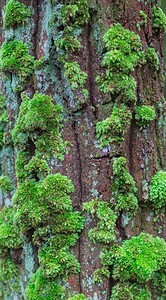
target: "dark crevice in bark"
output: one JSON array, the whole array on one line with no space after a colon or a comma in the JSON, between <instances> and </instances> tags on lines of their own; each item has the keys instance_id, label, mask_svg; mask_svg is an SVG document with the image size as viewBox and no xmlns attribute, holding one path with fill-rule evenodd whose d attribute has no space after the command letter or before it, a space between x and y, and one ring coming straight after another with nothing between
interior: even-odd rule
<instances>
[{"instance_id":1,"label":"dark crevice in bark","mask_svg":"<svg viewBox=\"0 0 166 300\"><path fill-rule=\"evenodd\" d=\"M120 215L117 220L116 225L117 228L120 234L120 236L122 240L122 241L126 239L127 237L125 227L122 226L122 212L120 212Z\"/></svg>"},{"instance_id":2,"label":"dark crevice in bark","mask_svg":"<svg viewBox=\"0 0 166 300\"><path fill-rule=\"evenodd\" d=\"M80 199L80 205L79 209L81 208L82 210L82 168L81 159L80 148L78 134L76 126L76 121L74 117L73 116L73 121L72 125L75 141L75 146L77 151L78 159L78 171L79 169L78 176L79 185ZM80 236L78 243L78 260L81 266L81 233ZM81 274L81 272L79 272L79 293L82 293Z\"/></svg>"},{"instance_id":3,"label":"dark crevice in bark","mask_svg":"<svg viewBox=\"0 0 166 300\"><path fill-rule=\"evenodd\" d=\"M91 43L90 39L91 27L92 20L92 16L90 16L90 20L88 25L87 34L87 42L88 60L88 70L89 88L89 95L90 105L94 107L94 112L93 112L96 119L97 119L98 112L97 111L97 107L95 102L94 93L94 79L92 67L93 65L93 55Z\"/></svg>"},{"instance_id":4,"label":"dark crevice in bark","mask_svg":"<svg viewBox=\"0 0 166 300\"><path fill-rule=\"evenodd\" d=\"M132 176L133 166L133 153L132 149L134 145L133 144L134 128L134 118L133 116L131 122L130 126L129 141L129 171Z\"/></svg>"},{"instance_id":5,"label":"dark crevice in bark","mask_svg":"<svg viewBox=\"0 0 166 300\"><path fill-rule=\"evenodd\" d=\"M39 0L36 0L35 15L35 24L34 39L34 53L35 59L37 59L37 55L38 43L38 36L39 20L39 6L40 8L39 4Z\"/></svg>"}]
</instances>

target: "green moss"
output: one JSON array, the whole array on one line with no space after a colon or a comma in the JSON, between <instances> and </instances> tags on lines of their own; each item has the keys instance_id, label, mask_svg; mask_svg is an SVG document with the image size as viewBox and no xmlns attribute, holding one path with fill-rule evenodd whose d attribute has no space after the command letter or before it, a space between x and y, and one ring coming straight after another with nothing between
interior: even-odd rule
<instances>
[{"instance_id":1,"label":"green moss","mask_svg":"<svg viewBox=\"0 0 166 300\"><path fill-rule=\"evenodd\" d=\"M62 286L58 285L56 281L53 279L49 279L48 281L48 278L44 276L43 271L40 267L30 280L27 287L25 299L28 300L41 300L45 299L46 300L50 300L54 299L56 300L65 299L65 296L64 289Z\"/></svg>"},{"instance_id":2,"label":"green moss","mask_svg":"<svg viewBox=\"0 0 166 300\"><path fill-rule=\"evenodd\" d=\"M111 116L111 117L106 119L101 122L98 122L96 127L97 137L100 141L101 145L100 144L100 148L107 147L111 144L109 143L115 142L119 143L123 141L124 139L124 135L127 131L130 125L130 120L131 122L132 115L129 109L123 104L118 107L119 106L114 106Z\"/></svg>"},{"instance_id":3,"label":"green moss","mask_svg":"<svg viewBox=\"0 0 166 300\"><path fill-rule=\"evenodd\" d=\"M43 180L35 181L34 179L30 180L26 180L19 183L17 190L13 198L13 205L17 208L17 212L15 216L15 220L25 234L30 228L36 228L50 224L56 225L56 232L60 232L62 228L62 232L73 230L74 231L80 231L79 225L82 230L83 224L83 220L78 212L72 212L72 206L71 201L69 195L75 190L71 182L67 177L60 174L54 175L49 175Z\"/></svg>"},{"instance_id":4,"label":"green moss","mask_svg":"<svg viewBox=\"0 0 166 300\"><path fill-rule=\"evenodd\" d=\"M15 127L12 132L13 142L14 140L14 145L18 147L22 151L28 151L34 144L35 152L36 156L43 158L48 158L52 155L61 159L63 159L63 154L65 151L65 147L62 140L60 133L62 119L61 114L63 110L59 105L54 105L52 98L46 95L41 95L36 92L32 100L26 96L22 103L20 107L20 111L16 122Z\"/></svg>"},{"instance_id":5,"label":"green moss","mask_svg":"<svg viewBox=\"0 0 166 300\"><path fill-rule=\"evenodd\" d=\"M141 106L137 106L135 107L136 113L135 117L137 125L141 128L139 129L142 129L148 127L152 121L156 118L156 115L154 106L149 106L143 105Z\"/></svg>"},{"instance_id":6,"label":"green moss","mask_svg":"<svg viewBox=\"0 0 166 300\"><path fill-rule=\"evenodd\" d=\"M113 265L113 277L115 280L119 280L123 282L127 280L135 281L139 283L145 283L154 277L155 273L160 270L165 262L166 252L166 244L164 240L158 237L154 238L150 235L145 233L141 233L138 237L133 237L129 240L123 242L121 247L117 246L112 247L109 252L103 254L102 259L104 266L108 261L108 265Z\"/></svg>"},{"instance_id":7,"label":"green moss","mask_svg":"<svg viewBox=\"0 0 166 300\"><path fill-rule=\"evenodd\" d=\"M163 29L163 32L166 28L166 17L164 13L161 8L157 6L153 6L152 17L153 22L152 27L155 30L160 30L162 31Z\"/></svg>"},{"instance_id":8,"label":"green moss","mask_svg":"<svg viewBox=\"0 0 166 300\"><path fill-rule=\"evenodd\" d=\"M105 93L109 93L113 95L114 98L119 99L124 101L122 102L135 102L136 100L135 92L136 84L134 78L129 73L134 70L135 67L141 65L144 60L144 52L143 54L140 38L139 36L127 29L124 29L121 24L117 23L117 24L111 26L104 36L104 41L106 45L106 54L105 54L101 64L103 67L107 67L105 74L96 78L96 80L99 85L99 89Z\"/></svg>"},{"instance_id":9,"label":"green moss","mask_svg":"<svg viewBox=\"0 0 166 300\"><path fill-rule=\"evenodd\" d=\"M108 268L104 267L102 269L98 269L94 272L93 281L94 283L98 283L99 284L103 283L104 280L110 277L110 270L109 272Z\"/></svg>"},{"instance_id":10,"label":"green moss","mask_svg":"<svg viewBox=\"0 0 166 300\"><path fill-rule=\"evenodd\" d=\"M141 30L141 26L145 26L146 28L147 24L147 16L141 9L139 14L141 18L141 21L137 22L137 27L139 32Z\"/></svg>"},{"instance_id":11,"label":"green moss","mask_svg":"<svg viewBox=\"0 0 166 300\"><path fill-rule=\"evenodd\" d=\"M150 200L153 204L156 209L160 208L164 206L165 206L166 202L166 172L162 171L158 171L152 178L149 190L149 194Z\"/></svg>"},{"instance_id":12,"label":"green moss","mask_svg":"<svg viewBox=\"0 0 166 300\"><path fill-rule=\"evenodd\" d=\"M79 294L77 295L76 295L72 297L68 298L68 300L88 300L83 294Z\"/></svg>"},{"instance_id":13,"label":"green moss","mask_svg":"<svg viewBox=\"0 0 166 300\"><path fill-rule=\"evenodd\" d=\"M92 215L92 217L96 216L99 221L98 220L97 227L89 231L88 235L90 239L91 240L95 243L98 242L106 244L108 244L112 241L116 239L115 233L114 231L115 223L117 219L117 217L113 210L112 211L109 207L109 203L101 201L97 199L83 204L83 210L85 210Z\"/></svg>"},{"instance_id":14,"label":"green moss","mask_svg":"<svg viewBox=\"0 0 166 300\"><path fill-rule=\"evenodd\" d=\"M0 52L0 68L2 72L6 73L10 73L17 74L19 78L19 83L16 89L17 91L21 91L26 85L28 80L31 76L32 75L34 70L34 65L33 67L34 60L33 56L29 55L28 52L28 47L21 41L13 40L15 41L10 41L7 43L3 43Z\"/></svg>"},{"instance_id":15,"label":"green moss","mask_svg":"<svg viewBox=\"0 0 166 300\"><path fill-rule=\"evenodd\" d=\"M4 26L5 29L12 28L10 27L16 28L17 26L24 25L27 18L31 16L31 12L30 9L26 8L26 6L18 1L13 0L9 0L4 8L5 9Z\"/></svg>"},{"instance_id":16,"label":"green moss","mask_svg":"<svg viewBox=\"0 0 166 300\"><path fill-rule=\"evenodd\" d=\"M80 265L74 255L71 254L67 248L61 248L57 250L53 247L49 247L45 246L42 250L39 251L39 262L43 271L44 276L47 277L62 277L62 278L67 280L69 274L74 273L72 274L80 272Z\"/></svg>"},{"instance_id":17,"label":"green moss","mask_svg":"<svg viewBox=\"0 0 166 300\"><path fill-rule=\"evenodd\" d=\"M0 176L0 188L3 192L7 192L13 190L14 188L13 184L12 184L11 180L9 180L7 176L2 176L4 175Z\"/></svg>"},{"instance_id":18,"label":"green moss","mask_svg":"<svg viewBox=\"0 0 166 300\"><path fill-rule=\"evenodd\" d=\"M44 57L42 56L39 60L35 60L34 62L34 66L35 70L38 70L42 68L44 64Z\"/></svg>"},{"instance_id":19,"label":"green moss","mask_svg":"<svg viewBox=\"0 0 166 300\"><path fill-rule=\"evenodd\" d=\"M127 299L136 300L134 299L141 300L151 300L151 294L147 287L145 287L142 285L134 283L126 282L124 283L119 283L115 286L113 287L111 296L110 300L129 300Z\"/></svg>"},{"instance_id":20,"label":"green moss","mask_svg":"<svg viewBox=\"0 0 166 300\"><path fill-rule=\"evenodd\" d=\"M1 147L4 146L5 142L6 128L6 126L8 122L8 120L6 108L6 103L5 99L1 94L0 97L0 145Z\"/></svg>"},{"instance_id":21,"label":"green moss","mask_svg":"<svg viewBox=\"0 0 166 300\"><path fill-rule=\"evenodd\" d=\"M155 293L159 299L164 300L166 297L166 288L165 290L166 284L166 265L165 267L155 274L154 278L153 279L152 285Z\"/></svg>"},{"instance_id":22,"label":"green moss","mask_svg":"<svg viewBox=\"0 0 166 300\"><path fill-rule=\"evenodd\" d=\"M18 269L18 266L14 264L11 258L9 252L8 255L4 255L7 257L0 259L0 295L1 299L4 299L5 296L12 296L12 292L15 292L15 290L18 294L20 291L19 279L18 275L19 273Z\"/></svg>"},{"instance_id":23,"label":"green moss","mask_svg":"<svg viewBox=\"0 0 166 300\"><path fill-rule=\"evenodd\" d=\"M115 158L113 165L113 174L114 176L112 182L112 196L111 201L114 208L117 213L118 213L123 210L124 211L128 212L129 214L133 214L138 208L137 198L136 198L135 194L137 190L133 177L130 175L127 169L127 162L125 158L124 157L120 157L116 159Z\"/></svg>"},{"instance_id":24,"label":"green moss","mask_svg":"<svg viewBox=\"0 0 166 300\"><path fill-rule=\"evenodd\" d=\"M72 90L76 101L75 106L79 110L85 103L88 97L88 91L85 87L87 77L86 73L82 71L79 65L75 60L75 56L81 48L81 44L77 37L80 35L82 29L88 22L90 16L89 13L89 9L87 0L79 1L72 0L68 1L64 1L64 5L60 5L55 14L56 18L56 24L57 30L60 34L57 34L54 41L56 48L59 53L59 60L63 63L65 72L65 77L68 78Z\"/></svg>"},{"instance_id":25,"label":"green moss","mask_svg":"<svg viewBox=\"0 0 166 300\"><path fill-rule=\"evenodd\" d=\"M20 235L19 228L15 226L14 227L13 216L14 213L12 209L5 207L4 207L2 211L0 213L0 248L15 248L13 249L21 248L22 244L22 239L21 241Z\"/></svg>"},{"instance_id":26,"label":"green moss","mask_svg":"<svg viewBox=\"0 0 166 300\"><path fill-rule=\"evenodd\" d=\"M160 65L159 59L157 54L154 48L148 47L147 46L145 53L145 58L148 64L148 66L150 65L153 71L154 69L155 73L157 71L159 71Z\"/></svg>"}]
</instances>

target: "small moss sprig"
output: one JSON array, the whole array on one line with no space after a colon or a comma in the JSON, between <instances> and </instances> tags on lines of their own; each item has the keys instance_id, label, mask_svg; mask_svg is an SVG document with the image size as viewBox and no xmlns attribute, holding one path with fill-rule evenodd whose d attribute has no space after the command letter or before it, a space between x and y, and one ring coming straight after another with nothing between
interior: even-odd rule
<instances>
[{"instance_id":1,"label":"small moss sprig","mask_svg":"<svg viewBox=\"0 0 166 300\"><path fill-rule=\"evenodd\" d=\"M149 198L152 203L153 203L154 207L154 208L158 209L161 208L166 205L166 172L162 171L158 171L152 178L151 183L149 189Z\"/></svg>"},{"instance_id":2,"label":"small moss sprig","mask_svg":"<svg viewBox=\"0 0 166 300\"><path fill-rule=\"evenodd\" d=\"M25 24L27 17L29 17L31 16L31 12L29 8L26 8L26 6L18 1L13 0L9 0L5 6L4 9L5 9L4 24L4 29L15 28L17 27Z\"/></svg>"},{"instance_id":3,"label":"small moss sprig","mask_svg":"<svg viewBox=\"0 0 166 300\"><path fill-rule=\"evenodd\" d=\"M153 30L158 31L165 31L166 27L166 17L164 13L161 8L157 6L153 6L152 15L152 19L153 23L152 26Z\"/></svg>"},{"instance_id":4,"label":"small moss sprig","mask_svg":"<svg viewBox=\"0 0 166 300\"><path fill-rule=\"evenodd\" d=\"M4 207L2 211L0 213L0 248L6 248L13 249L17 249L22 247L22 240L20 236L20 233L19 228L14 225L14 219L13 221L14 215L14 210L6 207Z\"/></svg>"},{"instance_id":5,"label":"small moss sprig","mask_svg":"<svg viewBox=\"0 0 166 300\"><path fill-rule=\"evenodd\" d=\"M5 99L1 94L0 97L0 147L2 147L5 143L6 128L8 121L7 113L6 108L6 103Z\"/></svg>"},{"instance_id":6,"label":"small moss sprig","mask_svg":"<svg viewBox=\"0 0 166 300\"><path fill-rule=\"evenodd\" d=\"M148 127L152 121L156 118L156 115L154 106L149 106L144 105L140 106L137 106L135 107L136 113L135 117L137 125L140 127L140 130Z\"/></svg>"},{"instance_id":7,"label":"small moss sprig","mask_svg":"<svg viewBox=\"0 0 166 300\"><path fill-rule=\"evenodd\" d=\"M34 57L28 54L28 47L22 41L14 40L15 41L10 41L7 43L3 42L0 52L0 68L3 73L8 73L17 74L19 78L19 82L16 88L16 91L22 91L30 77L33 73L34 69Z\"/></svg>"},{"instance_id":8,"label":"small moss sprig","mask_svg":"<svg viewBox=\"0 0 166 300\"><path fill-rule=\"evenodd\" d=\"M113 142L121 143L124 139L124 136L128 129L130 125L130 122L132 118L132 114L128 108L123 104L119 105L121 106L114 106L111 116L111 117L97 123L96 127L97 137L100 141L100 148L107 147Z\"/></svg>"},{"instance_id":9,"label":"small moss sprig","mask_svg":"<svg viewBox=\"0 0 166 300\"><path fill-rule=\"evenodd\" d=\"M106 244L108 244L116 238L115 233L115 223L117 219L117 217L113 210L110 209L109 204L109 203L96 199L86 203L84 203L83 208L83 210L85 210L92 215L92 217L96 216L98 220L97 227L94 228L89 231L88 235L90 239L91 240L95 243L98 242Z\"/></svg>"},{"instance_id":10,"label":"small moss sprig","mask_svg":"<svg viewBox=\"0 0 166 300\"><path fill-rule=\"evenodd\" d=\"M123 211L127 212L132 215L133 215L133 213L137 211L138 207L138 203L137 199L135 195L137 191L137 190L134 179L133 178L130 174L127 169L127 162L125 158L124 157L120 157L116 159L115 158L113 165L113 170L112 191L112 196L111 201L116 212L119 214L119 212L123 210Z\"/></svg>"},{"instance_id":11,"label":"small moss sprig","mask_svg":"<svg viewBox=\"0 0 166 300\"><path fill-rule=\"evenodd\" d=\"M2 176L4 175L0 176L0 188L3 192L7 192L13 190L14 188L14 187L10 179L9 180L7 176Z\"/></svg>"}]
</instances>

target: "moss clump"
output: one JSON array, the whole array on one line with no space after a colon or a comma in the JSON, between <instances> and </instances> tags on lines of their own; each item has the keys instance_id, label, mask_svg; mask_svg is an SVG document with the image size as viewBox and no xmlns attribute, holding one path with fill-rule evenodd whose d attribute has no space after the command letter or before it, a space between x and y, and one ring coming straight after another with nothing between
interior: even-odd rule
<instances>
[{"instance_id":1,"label":"moss clump","mask_svg":"<svg viewBox=\"0 0 166 300\"><path fill-rule=\"evenodd\" d=\"M54 105L52 98L46 95L41 95L36 92L32 100L28 98L28 97L24 95L22 103L20 107L20 111L16 122L15 127L12 132L13 142L14 140L14 145L18 147L22 151L30 151L27 149L34 147L35 151L34 155L41 158L48 158L52 155L61 159L63 159L63 154L65 151L65 147L62 140L60 133L60 129L62 128L62 120L61 113L63 112L62 108L58 105Z\"/></svg>"},{"instance_id":2,"label":"moss clump","mask_svg":"<svg viewBox=\"0 0 166 300\"><path fill-rule=\"evenodd\" d=\"M154 238L150 235L145 233L141 233L138 237L133 237L129 240L122 242L122 246L115 245L107 252L103 253L102 257L102 261L104 265L113 265L113 278L116 280L120 280L121 282L130 281L141 283L145 283L152 279L157 271L158 273L165 263L166 251L166 244L164 240L158 237Z\"/></svg>"},{"instance_id":3,"label":"moss clump","mask_svg":"<svg viewBox=\"0 0 166 300\"><path fill-rule=\"evenodd\" d=\"M113 175L114 175L112 183L112 196L111 201L114 208L117 213L119 214L119 212L123 210L124 211L129 212L129 214L133 214L138 208L137 198L136 198L135 194L137 190L134 179L133 178L129 173L127 170L127 162L125 158L124 157L120 157L116 159L115 158L113 165Z\"/></svg>"},{"instance_id":4,"label":"moss clump","mask_svg":"<svg viewBox=\"0 0 166 300\"><path fill-rule=\"evenodd\" d=\"M39 268L37 271L30 280L27 287L25 299L28 300L41 300L45 299L46 300L50 300L54 299L56 300L65 299L65 296L64 289L62 286L58 285L56 281L53 279L51 280L44 276L43 272L44 271Z\"/></svg>"},{"instance_id":5,"label":"moss clump","mask_svg":"<svg viewBox=\"0 0 166 300\"><path fill-rule=\"evenodd\" d=\"M21 91L26 85L28 80L33 73L34 69L34 57L28 54L28 47L22 41L14 40L15 41L10 41L7 43L3 43L0 52L0 68L2 72L9 73L17 74L19 78L19 83L17 87L16 86L16 91Z\"/></svg>"},{"instance_id":6,"label":"moss clump","mask_svg":"<svg viewBox=\"0 0 166 300\"><path fill-rule=\"evenodd\" d=\"M7 254L5 254L5 259L3 256L0 260L0 295L1 299L4 299L4 297L11 296L13 295L13 292L17 292L17 296L20 291L19 276L18 278L19 273L18 266L14 264L11 258L9 253Z\"/></svg>"},{"instance_id":7,"label":"moss clump","mask_svg":"<svg viewBox=\"0 0 166 300\"><path fill-rule=\"evenodd\" d=\"M99 221L96 228L90 230L88 234L89 238L95 243L98 242L106 244L108 244L116 238L114 230L115 224L117 217L113 210L110 209L109 204L110 203L105 202L101 202L101 201L97 199L86 203L84 203L83 210L85 210L93 216L93 217L96 216Z\"/></svg>"},{"instance_id":8,"label":"moss clump","mask_svg":"<svg viewBox=\"0 0 166 300\"><path fill-rule=\"evenodd\" d=\"M127 299L136 300L134 299L141 300L151 300L151 294L147 287L145 287L142 285L134 283L126 282L124 283L119 283L115 286L113 287L111 296L110 300L129 300Z\"/></svg>"},{"instance_id":9,"label":"moss clump","mask_svg":"<svg viewBox=\"0 0 166 300\"><path fill-rule=\"evenodd\" d=\"M147 47L146 50L145 55L146 63L147 61L149 67L149 64L154 72L159 71L160 65L159 59L157 54L154 48L150 47Z\"/></svg>"},{"instance_id":10,"label":"moss clump","mask_svg":"<svg viewBox=\"0 0 166 300\"><path fill-rule=\"evenodd\" d=\"M110 93L116 100L120 99L124 102L136 102L136 98L135 93L136 84L134 79L132 75L129 75L130 71L134 71L134 68L142 63L144 58L144 54L142 50L141 42L139 36L127 29L124 29L121 24L117 23L117 24L111 26L104 36L104 41L106 44L106 54L105 54L101 64L102 66L107 68L105 75L99 76L95 79L99 85L99 89L105 93Z\"/></svg>"},{"instance_id":11,"label":"moss clump","mask_svg":"<svg viewBox=\"0 0 166 300\"><path fill-rule=\"evenodd\" d=\"M67 177L60 174L53 175L51 174L44 179L35 181L35 179L24 180L22 183L19 183L18 188L13 198L13 202L17 210L15 217L15 222L25 235L28 235L30 229L34 231L33 238L34 243L38 246L41 246L38 254L40 267L29 282L26 293L26 299L43 299L43 295L47 299L64 299L64 288L58 284L58 279L67 280L68 275L71 273L78 273L80 270L80 265L74 256L69 251L70 246L74 246L78 238L78 234L83 228L83 218L80 212L72 212L72 204L69 195L75 190L71 182Z\"/></svg>"},{"instance_id":12,"label":"moss clump","mask_svg":"<svg viewBox=\"0 0 166 300\"><path fill-rule=\"evenodd\" d=\"M158 298L159 299L163 300L166 299L166 288L165 290L166 284L166 266L164 266L160 271L159 273L156 273L153 279L152 285L153 287L153 289L155 293Z\"/></svg>"},{"instance_id":13,"label":"moss clump","mask_svg":"<svg viewBox=\"0 0 166 300\"><path fill-rule=\"evenodd\" d=\"M137 22L137 26L139 32L140 31L142 26L145 26L146 28L147 24L147 16L141 9L139 14L141 18L141 21Z\"/></svg>"},{"instance_id":14,"label":"moss clump","mask_svg":"<svg viewBox=\"0 0 166 300\"><path fill-rule=\"evenodd\" d=\"M72 212L72 206L69 194L73 192L74 188L71 182L67 177L60 174L53 175L49 174L44 180L36 181L33 179L24 181L19 183L17 190L13 198L13 205L17 208L17 212L15 216L15 220L25 234L28 230L32 228L36 229L53 223L56 227L56 231L58 234L58 230L63 229L63 231L77 230L77 226L82 228L82 224L83 220L79 212Z\"/></svg>"},{"instance_id":15,"label":"moss clump","mask_svg":"<svg viewBox=\"0 0 166 300\"><path fill-rule=\"evenodd\" d=\"M119 106L114 106L111 116L111 117L104 120L100 122L98 122L96 128L97 136L100 140L101 146L100 144L100 148L107 147L111 144L109 143L115 142L119 143L123 141L124 139L124 135L127 131L130 125L131 117L132 119L132 114L128 108L123 104L118 107Z\"/></svg>"},{"instance_id":16,"label":"moss clump","mask_svg":"<svg viewBox=\"0 0 166 300\"><path fill-rule=\"evenodd\" d=\"M2 176L4 175L0 176L0 188L3 192L7 192L13 190L14 188L13 184L12 184L11 180L9 180L7 176Z\"/></svg>"},{"instance_id":17,"label":"moss clump","mask_svg":"<svg viewBox=\"0 0 166 300\"><path fill-rule=\"evenodd\" d=\"M156 209L160 208L166 205L166 172L162 171L158 171L152 178L149 190L149 194L150 200L153 204Z\"/></svg>"},{"instance_id":18,"label":"moss clump","mask_svg":"<svg viewBox=\"0 0 166 300\"><path fill-rule=\"evenodd\" d=\"M156 115L154 106L149 106L143 105L141 106L137 106L135 107L136 113L135 117L137 125L141 128L139 129L142 129L148 127L152 121L156 118Z\"/></svg>"},{"instance_id":19,"label":"moss clump","mask_svg":"<svg viewBox=\"0 0 166 300\"><path fill-rule=\"evenodd\" d=\"M24 25L25 22L27 18L31 16L31 12L30 9L26 8L26 6L18 1L13 0L9 0L4 8L5 9L4 26L5 29L12 28L10 27L16 28L17 26Z\"/></svg>"},{"instance_id":20,"label":"moss clump","mask_svg":"<svg viewBox=\"0 0 166 300\"><path fill-rule=\"evenodd\" d=\"M93 276L94 274L93 278L93 282L96 283L100 284L103 283L103 282L105 279L110 277L110 272L107 267L103 267L102 269L98 269L94 272Z\"/></svg>"},{"instance_id":21,"label":"moss clump","mask_svg":"<svg viewBox=\"0 0 166 300\"><path fill-rule=\"evenodd\" d=\"M166 29L166 17L164 13L160 7L156 6L153 7L152 15L153 25L152 23L152 27L156 32L156 30L163 31Z\"/></svg>"},{"instance_id":22,"label":"moss clump","mask_svg":"<svg viewBox=\"0 0 166 300\"><path fill-rule=\"evenodd\" d=\"M68 300L88 300L83 294L79 294L77 295L76 295L72 297L68 298Z\"/></svg>"},{"instance_id":23,"label":"moss clump","mask_svg":"<svg viewBox=\"0 0 166 300\"><path fill-rule=\"evenodd\" d=\"M55 38L55 44L56 48L59 53L59 60L63 63L64 67L64 73L65 77L69 80L70 85L76 100L74 107L77 109L81 108L85 103L88 97L88 91L85 87L87 77L86 73L82 71L79 65L75 60L76 60L75 56L77 52L81 49L81 44L78 38L81 32L82 27L87 24L90 16L89 13L89 9L87 0L80 1L70 0L64 2L64 5L60 5L55 14L56 16L56 22L57 30L59 33Z\"/></svg>"},{"instance_id":24,"label":"moss clump","mask_svg":"<svg viewBox=\"0 0 166 300\"><path fill-rule=\"evenodd\" d=\"M13 218L14 213L12 209L5 207L4 207L2 211L0 213L0 248L15 248L13 249L21 248L22 244L22 239L21 241L20 235L19 228L14 225Z\"/></svg>"}]
</instances>

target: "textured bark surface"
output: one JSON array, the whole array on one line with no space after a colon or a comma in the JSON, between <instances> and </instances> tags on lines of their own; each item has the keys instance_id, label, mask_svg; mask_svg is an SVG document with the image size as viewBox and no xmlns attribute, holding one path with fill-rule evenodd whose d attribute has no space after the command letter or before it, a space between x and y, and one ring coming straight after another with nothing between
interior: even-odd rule
<instances>
[{"instance_id":1,"label":"textured bark surface","mask_svg":"<svg viewBox=\"0 0 166 300\"><path fill-rule=\"evenodd\" d=\"M123 26L140 35L143 46L143 50L152 43L159 56L161 66L160 75L156 76L149 66L134 70L134 77L137 82L137 93L138 105L144 101L148 104L156 106L157 101L162 102L163 96L162 75L163 53L163 33L153 34L152 29L152 12L150 4L134 0L127 1L109 0L89 0L90 14L90 19L81 36L83 49L74 57L79 63L83 71L88 72L87 87L90 96L83 107L79 109L76 108L74 96L67 80L64 76L63 66L57 60L52 31L49 25L53 14L51 2L42 0L21 1L27 6L33 7L33 14L29 23L24 27L14 30L3 31L3 18L5 1L1 0L0 43L10 40L12 36L30 45L30 54L34 55L37 60L44 56L46 63L42 70L37 70L31 79L26 91L33 96L35 90L53 97L55 104L60 104L64 109L63 124L64 124L62 136L64 141L69 141L73 144L63 162L53 159L49 162L54 174L58 172L69 177L72 181L75 189L72 199L74 208L81 211L83 203L99 197L104 201L109 200L111 184L113 149L100 149L96 136L96 123L110 116L113 106L111 97L100 92L95 81L96 76L103 71L100 65L104 48L103 35L113 23L120 22ZM157 120L152 122L146 130L140 131L134 120L125 136L125 140L120 150L121 155L127 158L129 172L133 177L138 188L139 210L134 218L128 222L122 214L119 218L116 225L119 233L116 238L123 240L144 231L153 235L162 237L166 239L166 220L159 223L153 223L153 211L148 199L148 187L151 181L151 177L155 174L157 170L165 168L165 139L163 111L157 108ZM92 243L88 237L88 231L95 226L96 220L90 218L87 214L83 213L85 220L85 227L76 246L73 250L81 265L81 274L70 276L66 289L71 296L73 292L82 293L89 299L96 299L100 300L109 299L112 287L114 283L112 279L99 286L92 283L93 272L101 266L101 245ZM4 82L1 78L1 91L7 101L7 111L9 118L9 122L7 130L7 139L8 143L0 152L1 174L9 176L17 187L15 172L16 151L13 146L10 134L16 119L21 101L20 94L14 93L12 87L15 79L12 75L9 81ZM22 255L20 270L22 285L22 296L24 300L26 286L28 281L38 264L36 257L36 248L28 241L22 252L18 251L13 252L13 258L16 263L20 262L20 255ZM142 27L139 33L136 24L140 20L139 13L142 9L148 16L148 27ZM2 205L11 205L11 194L0 195ZM146 183L143 188L142 182ZM157 229L161 226L160 231Z\"/></svg>"}]
</instances>

